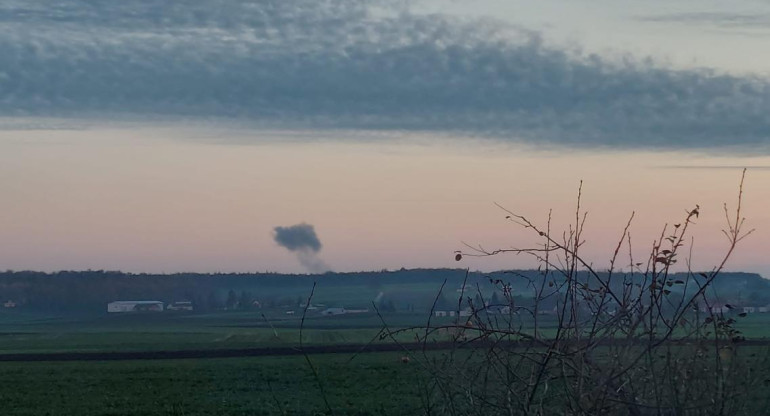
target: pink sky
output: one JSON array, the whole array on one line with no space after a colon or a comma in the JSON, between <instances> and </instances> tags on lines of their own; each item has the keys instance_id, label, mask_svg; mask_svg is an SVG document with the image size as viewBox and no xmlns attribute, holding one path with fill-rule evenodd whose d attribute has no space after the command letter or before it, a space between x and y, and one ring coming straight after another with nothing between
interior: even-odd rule
<instances>
[{"instance_id":1,"label":"pink sky","mask_svg":"<svg viewBox=\"0 0 770 416\"><path fill-rule=\"evenodd\" d=\"M588 211L586 255L598 265L605 264L631 211L637 211L631 234L639 257L667 223L681 222L687 209L699 203L702 214L696 228L695 268L706 269L724 248L722 202L734 206L740 169L672 168L680 166L770 166L770 157L733 157L662 152L601 152L547 151L476 140L438 140L415 133L407 138L356 137L354 133L315 140L312 132L274 133L249 133L242 131L198 131L170 128L4 131L0 149L0 268L20 270L107 269L137 272L222 271L260 271L305 272L293 256L271 240L271 228L304 222L314 225L323 246L319 256L337 271L393 269L403 267L467 267L485 270L532 267L531 260L518 256L453 261L453 251L462 248L462 241L490 248L531 246L537 239L503 221L505 214L494 206L495 202L542 223L553 207L555 228L563 228L572 217L579 180L583 179L583 205ZM746 180L745 211L749 226L758 229L740 248L728 267L733 270L770 273L765 247L770 243L770 194L767 187L770 169L750 169Z\"/></svg>"}]
</instances>

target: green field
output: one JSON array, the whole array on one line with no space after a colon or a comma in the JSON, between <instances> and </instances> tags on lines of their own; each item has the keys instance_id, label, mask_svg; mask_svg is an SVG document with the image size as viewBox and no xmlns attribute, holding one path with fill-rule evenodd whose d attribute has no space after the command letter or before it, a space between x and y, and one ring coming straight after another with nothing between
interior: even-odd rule
<instances>
[{"instance_id":1,"label":"green field","mask_svg":"<svg viewBox=\"0 0 770 416\"><path fill-rule=\"evenodd\" d=\"M3 415L155 415L271 415L275 414L312 415L324 412L326 408L319 385L303 356L217 359L95 362L0 363L0 401ZM337 415L401 415L418 413L421 401L417 383L419 366L401 363L397 353L379 353L355 356L328 354L311 357L322 381L326 399Z\"/></svg>"},{"instance_id":2,"label":"green field","mask_svg":"<svg viewBox=\"0 0 770 416\"><path fill-rule=\"evenodd\" d=\"M428 380L423 361L413 359L408 365L401 362L402 352L370 353L356 354L316 354L307 356L317 370L317 379L303 355L242 358L204 358L167 360L0 362L0 401L3 415L122 415L126 414L219 415L255 415L266 414L309 415L326 413L327 403L339 415L399 415L420 413L426 396L420 386ZM0 354L23 353L204 350L273 347L295 347L299 345L299 318L275 316L269 319L258 312L221 312L210 314L142 314L82 316L55 316L15 311L0 314ZM311 345L365 344L371 342L393 342L379 337L384 320L391 329L426 325L426 313L396 313L382 316L368 314L331 317L308 317L303 328L303 344ZM770 315L754 314L738 320L736 327L742 330L748 339L770 338ZM399 334L399 341L413 341L414 333ZM756 347L763 353L767 347Z\"/></svg>"},{"instance_id":3,"label":"green field","mask_svg":"<svg viewBox=\"0 0 770 416\"><path fill-rule=\"evenodd\" d=\"M58 317L30 314L0 315L0 353L49 352L142 351L272 347L294 347L299 345L299 319L269 321L258 313L234 312L205 315L183 314L148 314L89 317ZM383 327L382 319L373 314L335 317L319 317L308 319L302 332L304 345L366 344L370 342L390 342L377 336ZM417 314L394 314L385 318L388 325L397 328L425 325L425 317ZM402 333L398 338L402 341L413 341L413 337Z\"/></svg>"},{"instance_id":4,"label":"green field","mask_svg":"<svg viewBox=\"0 0 770 416\"><path fill-rule=\"evenodd\" d=\"M222 312L210 314L140 314L61 317L27 313L0 313L0 353L10 353L140 351L221 349L271 347L295 347L299 345L300 318L267 318L258 312ZM410 327L424 327L428 321L425 313L399 313L380 316L368 314L329 317L308 317L303 328L303 344L310 345L359 344L393 342L390 338L379 337L384 323L392 330ZM742 330L747 339L770 339L770 314L753 314L743 318L737 318L736 328ZM545 319L540 333L547 337L555 329L555 321ZM415 340L413 331L397 334L399 342L411 342ZM432 318L432 325L451 323L448 318Z\"/></svg>"},{"instance_id":5,"label":"green field","mask_svg":"<svg viewBox=\"0 0 770 416\"><path fill-rule=\"evenodd\" d=\"M304 356L276 356L251 358L46 362L0 362L0 401L3 415L109 414L244 415L276 414L311 415L326 411L324 395L336 414L411 414L420 406L420 398L412 383L403 383L404 379L415 380L418 367L400 362L401 353L367 353L363 354L319 354L308 357L319 373L317 380ZM207 315L153 314L56 317L29 313L0 314L0 353L94 352L240 348L275 346L296 347L299 343L299 319L268 322L260 313L231 312ZM371 342L389 342L376 337L383 323L378 316L352 316L308 319L303 330L303 341L309 345L364 344ZM406 314L392 317L399 325L418 324L422 317Z\"/></svg>"}]
</instances>

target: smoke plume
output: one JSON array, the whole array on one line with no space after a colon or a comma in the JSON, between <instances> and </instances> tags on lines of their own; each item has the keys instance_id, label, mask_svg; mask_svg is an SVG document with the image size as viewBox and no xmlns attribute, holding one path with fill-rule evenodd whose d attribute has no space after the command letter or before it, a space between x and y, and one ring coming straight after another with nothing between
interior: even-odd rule
<instances>
[{"instance_id":1,"label":"smoke plume","mask_svg":"<svg viewBox=\"0 0 770 416\"><path fill-rule=\"evenodd\" d=\"M273 228L274 233L273 237L275 242L279 245L294 253L302 266L312 273L322 273L330 270L330 267L322 260L317 256L322 247L322 245L312 225L304 223L288 226L277 226Z\"/></svg>"}]
</instances>

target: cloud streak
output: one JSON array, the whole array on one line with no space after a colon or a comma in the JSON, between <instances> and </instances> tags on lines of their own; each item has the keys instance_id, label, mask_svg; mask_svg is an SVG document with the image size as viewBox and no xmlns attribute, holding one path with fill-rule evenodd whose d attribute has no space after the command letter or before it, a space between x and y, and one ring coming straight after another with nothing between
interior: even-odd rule
<instances>
[{"instance_id":1,"label":"cloud streak","mask_svg":"<svg viewBox=\"0 0 770 416\"><path fill-rule=\"evenodd\" d=\"M424 131L486 137L534 144L585 147L672 149L743 147L767 152L770 142L770 83L762 77L737 77L704 70L673 70L643 62L621 62L546 47L537 34L489 20L465 20L439 15L423 16L393 5L401 2L332 0L187 2L183 6L157 0L135 0L112 4L77 0L54 5L44 2L3 2L0 14L0 112L19 117L70 117L163 119L220 118L272 128L349 129Z\"/></svg>"},{"instance_id":2,"label":"cloud streak","mask_svg":"<svg viewBox=\"0 0 770 416\"><path fill-rule=\"evenodd\" d=\"M716 12L691 12L689 13L676 13L640 16L637 19L641 21L664 23L675 23L698 24L714 25L729 28L753 28L766 29L770 22L770 14L764 13L750 13Z\"/></svg>"}]
</instances>

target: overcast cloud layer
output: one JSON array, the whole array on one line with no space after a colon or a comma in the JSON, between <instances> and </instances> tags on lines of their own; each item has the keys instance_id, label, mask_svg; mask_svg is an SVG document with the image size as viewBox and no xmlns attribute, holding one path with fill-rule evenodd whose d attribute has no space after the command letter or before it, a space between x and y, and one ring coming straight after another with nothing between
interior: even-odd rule
<instances>
[{"instance_id":1,"label":"overcast cloud layer","mask_svg":"<svg viewBox=\"0 0 770 416\"><path fill-rule=\"evenodd\" d=\"M741 78L702 70L676 71L645 62L617 62L594 56L582 56L544 46L536 34L487 20L464 20L448 16L411 14L395 3L336 0L212 1L169 2L164 0L36 2L24 0L0 3L0 110L4 115L112 118L133 117L159 119L226 117L276 128L343 128L449 132L542 144L591 145L624 148L716 148L736 144L751 148L770 145L770 81L761 77Z\"/></svg>"}]
</instances>

